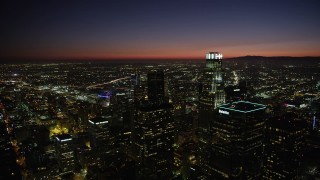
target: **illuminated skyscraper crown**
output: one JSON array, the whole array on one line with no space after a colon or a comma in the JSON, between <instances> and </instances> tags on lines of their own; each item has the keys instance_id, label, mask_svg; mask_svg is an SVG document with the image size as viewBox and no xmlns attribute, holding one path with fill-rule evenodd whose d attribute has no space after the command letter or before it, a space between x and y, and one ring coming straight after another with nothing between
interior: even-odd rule
<instances>
[{"instance_id":1,"label":"illuminated skyscraper crown","mask_svg":"<svg viewBox=\"0 0 320 180\"><path fill-rule=\"evenodd\" d=\"M206 54L206 59L222 59L223 57L224 56L220 53L216 52L210 52Z\"/></svg>"}]
</instances>

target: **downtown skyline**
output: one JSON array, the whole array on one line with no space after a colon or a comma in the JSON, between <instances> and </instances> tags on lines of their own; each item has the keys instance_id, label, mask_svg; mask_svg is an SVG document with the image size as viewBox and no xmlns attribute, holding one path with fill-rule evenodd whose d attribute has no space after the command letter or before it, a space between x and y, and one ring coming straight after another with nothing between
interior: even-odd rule
<instances>
[{"instance_id":1,"label":"downtown skyline","mask_svg":"<svg viewBox=\"0 0 320 180\"><path fill-rule=\"evenodd\" d=\"M0 57L5 58L75 58L84 59L88 58L103 59L168 59L173 58L202 59L204 53L214 49L225 54L225 58L250 55L267 56L320 56L320 37L318 33L320 29L320 22L318 18L320 14L318 10L320 3L314 0L300 1L283 0L279 1L235 1L231 0L223 1L204 1L131 1L77 1L67 2L59 1L5 2L1 7L1 17L3 24L1 31Z\"/></svg>"}]
</instances>

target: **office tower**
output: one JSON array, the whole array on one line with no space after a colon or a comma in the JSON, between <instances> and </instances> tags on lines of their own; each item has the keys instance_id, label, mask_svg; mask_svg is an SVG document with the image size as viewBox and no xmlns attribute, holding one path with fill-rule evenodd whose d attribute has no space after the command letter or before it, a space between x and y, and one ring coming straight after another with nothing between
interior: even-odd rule
<instances>
[{"instance_id":1,"label":"office tower","mask_svg":"<svg viewBox=\"0 0 320 180\"><path fill-rule=\"evenodd\" d=\"M134 103L138 103L139 101L144 99L146 94L145 91L145 87L142 85L138 85L134 86L134 91L133 95Z\"/></svg>"},{"instance_id":2,"label":"office tower","mask_svg":"<svg viewBox=\"0 0 320 180\"><path fill-rule=\"evenodd\" d=\"M172 171L174 153L173 149L174 137L174 126L173 113L172 115L173 108L171 104L163 98L164 85L163 78L163 72L153 72L148 74L148 96L148 100L141 101L136 107L134 118L133 143L137 168L137 174L138 178L157 179L168 179L171 177Z\"/></svg>"},{"instance_id":3,"label":"office tower","mask_svg":"<svg viewBox=\"0 0 320 180\"><path fill-rule=\"evenodd\" d=\"M172 169L173 159L174 128L173 124L172 105L167 103L157 104L152 104L151 102L145 101L139 106L135 115L134 128L135 137L134 144L136 152L138 175L147 178L159 178L161 179L170 177Z\"/></svg>"},{"instance_id":4,"label":"office tower","mask_svg":"<svg viewBox=\"0 0 320 180\"><path fill-rule=\"evenodd\" d=\"M135 90L135 87L141 85L141 78L139 73L134 73L136 74L131 74L130 81L130 93L129 95L131 99L134 99L134 95L136 94L134 94Z\"/></svg>"},{"instance_id":5,"label":"office tower","mask_svg":"<svg viewBox=\"0 0 320 180\"><path fill-rule=\"evenodd\" d=\"M202 89L200 93L199 100L199 127L202 128L207 128L209 125L210 120L212 120L213 116L213 111L220 105L224 103L225 103L225 97L223 81L222 68L222 57L223 55L217 52L211 52L206 54L206 63L203 74Z\"/></svg>"},{"instance_id":6,"label":"office tower","mask_svg":"<svg viewBox=\"0 0 320 180\"><path fill-rule=\"evenodd\" d=\"M1 102L0 105L0 153L0 158L2 162L1 161L0 168L0 179L22 179L22 175L21 175L19 167L16 161L16 154L13 149L11 144L10 135L8 134L6 124L5 124L3 119L6 117L5 112L3 109L3 106Z\"/></svg>"},{"instance_id":7,"label":"office tower","mask_svg":"<svg viewBox=\"0 0 320 180\"><path fill-rule=\"evenodd\" d=\"M247 90L246 83L245 81L241 81L238 85L225 87L226 101L229 102L244 100L247 98Z\"/></svg>"},{"instance_id":8,"label":"office tower","mask_svg":"<svg viewBox=\"0 0 320 180\"><path fill-rule=\"evenodd\" d=\"M206 155L204 169L209 178L216 177L214 178L244 179L261 179L263 162L263 145L265 122L265 106L260 104L253 103L245 101L238 101L235 102L224 104L219 107L217 116L212 125L212 138Z\"/></svg>"},{"instance_id":9,"label":"office tower","mask_svg":"<svg viewBox=\"0 0 320 180\"><path fill-rule=\"evenodd\" d=\"M77 119L78 125L81 128L85 128L87 126L88 120L88 116L90 112L90 104L82 101L78 101L77 104L77 110L74 114L76 115L74 116L79 116L75 119Z\"/></svg>"},{"instance_id":10,"label":"office tower","mask_svg":"<svg viewBox=\"0 0 320 180\"><path fill-rule=\"evenodd\" d=\"M148 90L147 91L148 99L151 100L157 100L155 99L163 98L165 94L164 74L164 73L162 72L164 71L152 71L148 73L147 78L147 86Z\"/></svg>"},{"instance_id":11,"label":"office tower","mask_svg":"<svg viewBox=\"0 0 320 180\"><path fill-rule=\"evenodd\" d=\"M141 83L140 78L140 74L138 73L134 73L136 74L131 74L131 86L133 87L137 85L140 85L140 81Z\"/></svg>"},{"instance_id":12,"label":"office tower","mask_svg":"<svg viewBox=\"0 0 320 180\"><path fill-rule=\"evenodd\" d=\"M71 173L74 171L75 165L75 158L74 154L73 143L71 135L67 134L64 134L56 136L56 141L55 146L56 144L56 150L57 158L59 166L59 170L60 176L66 174Z\"/></svg>"},{"instance_id":13,"label":"office tower","mask_svg":"<svg viewBox=\"0 0 320 180\"><path fill-rule=\"evenodd\" d=\"M207 163L207 154L210 148L212 132L210 132L210 125L214 119L214 113L218 106L225 102L225 98L223 82L222 75L222 57L223 55L217 52L210 52L206 54L206 62L205 67L203 73L203 77L201 90L199 96L199 113L198 126L197 130L199 141L199 160L198 165L204 169Z\"/></svg>"},{"instance_id":14,"label":"office tower","mask_svg":"<svg viewBox=\"0 0 320 180\"><path fill-rule=\"evenodd\" d=\"M91 146L94 150L96 153L101 154L106 153L112 150L113 148L114 141L114 137L111 136L110 130L110 126L112 119L112 117L110 116L100 116L89 120L89 130L92 136L92 142Z\"/></svg>"},{"instance_id":15,"label":"office tower","mask_svg":"<svg viewBox=\"0 0 320 180\"><path fill-rule=\"evenodd\" d=\"M282 116L272 118L267 121L266 130L266 135L265 162L264 169L265 167L264 179L298 179L298 171L303 154L303 148L305 140L306 130L306 123L300 119L292 113L288 113Z\"/></svg>"},{"instance_id":16,"label":"office tower","mask_svg":"<svg viewBox=\"0 0 320 180\"><path fill-rule=\"evenodd\" d=\"M217 52L211 52L207 54L206 55L206 66L204 70L203 92L211 93L214 94L214 108L216 109L217 107L225 102L224 88L223 84L222 65L222 59L223 55Z\"/></svg>"}]
</instances>

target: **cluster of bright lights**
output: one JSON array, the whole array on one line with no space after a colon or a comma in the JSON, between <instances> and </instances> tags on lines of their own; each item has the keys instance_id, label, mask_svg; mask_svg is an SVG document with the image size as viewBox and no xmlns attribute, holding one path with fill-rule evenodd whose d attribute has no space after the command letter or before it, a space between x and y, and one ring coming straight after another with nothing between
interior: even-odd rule
<instances>
[{"instance_id":1,"label":"cluster of bright lights","mask_svg":"<svg viewBox=\"0 0 320 180\"><path fill-rule=\"evenodd\" d=\"M88 121L92 124L100 125L98 124L105 124L109 122L107 121L98 122L96 123L90 120Z\"/></svg>"},{"instance_id":2,"label":"cluster of bright lights","mask_svg":"<svg viewBox=\"0 0 320 180\"><path fill-rule=\"evenodd\" d=\"M73 138L64 139L60 140L57 136L56 139L61 142L71 141L72 139Z\"/></svg>"},{"instance_id":3,"label":"cluster of bright lights","mask_svg":"<svg viewBox=\"0 0 320 180\"><path fill-rule=\"evenodd\" d=\"M229 113L230 112L219 109L219 113L222 114L230 115L229 114Z\"/></svg>"},{"instance_id":4,"label":"cluster of bright lights","mask_svg":"<svg viewBox=\"0 0 320 180\"><path fill-rule=\"evenodd\" d=\"M215 52L211 52L206 54L206 59L222 59L223 57L224 56L220 53Z\"/></svg>"},{"instance_id":5,"label":"cluster of bright lights","mask_svg":"<svg viewBox=\"0 0 320 180\"><path fill-rule=\"evenodd\" d=\"M100 94L98 94L98 97L103 98L109 99L112 95L112 91L105 91L104 93Z\"/></svg>"}]
</instances>

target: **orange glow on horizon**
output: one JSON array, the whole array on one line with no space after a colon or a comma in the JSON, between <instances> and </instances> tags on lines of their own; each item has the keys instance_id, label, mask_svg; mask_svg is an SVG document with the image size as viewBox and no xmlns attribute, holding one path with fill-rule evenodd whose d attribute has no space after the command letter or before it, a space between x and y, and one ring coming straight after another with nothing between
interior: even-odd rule
<instances>
[{"instance_id":1,"label":"orange glow on horizon","mask_svg":"<svg viewBox=\"0 0 320 180\"><path fill-rule=\"evenodd\" d=\"M21 50L20 53L10 53L12 54L4 57L12 58L35 59L90 59L103 60L114 59L112 60L121 59L140 59L144 60L153 59L189 59L199 59L197 60L205 59L205 55L207 52L214 51L222 53L224 55L224 59L228 58L246 56L290 56L295 57L316 56L320 56L320 52L316 47L302 48L297 46L290 47L281 44L272 45L238 46L224 47L218 48L218 46L199 50L200 49L190 49L192 48L182 49L177 48L167 49L162 48L160 49L150 49L138 50L137 48L129 50L123 50L117 49L113 51L113 50L90 49L86 50L76 49L78 50L70 50L66 49L60 50L40 50L37 52L25 51Z\"/></svg>"}]
</instances>

